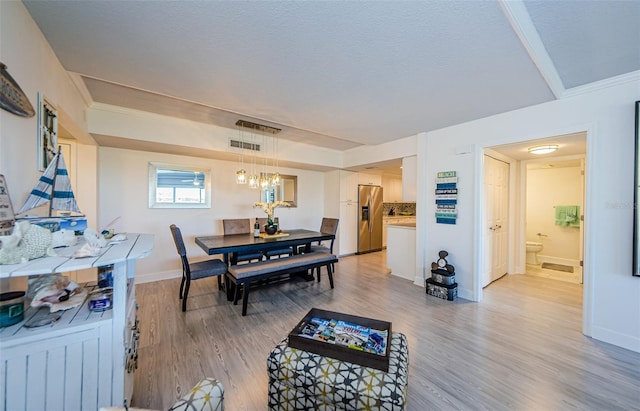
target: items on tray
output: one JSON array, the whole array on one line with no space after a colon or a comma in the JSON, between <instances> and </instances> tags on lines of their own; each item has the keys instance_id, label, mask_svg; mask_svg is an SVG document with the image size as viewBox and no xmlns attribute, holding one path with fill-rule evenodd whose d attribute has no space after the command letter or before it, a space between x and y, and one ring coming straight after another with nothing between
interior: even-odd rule
<instances>
[{"instance_id":1,"label":"items on tray","mask_svg":"<svg viewBox=\"0 0 640 411\"><path fill-rule=\"evenodd\" d=\"M334 344L346 346L350 348L380 355L385 355L387 346L388 330L378 330L345 321L313 317L304 326L298 334L303 337Z\"/></svg>"}]
</instances>

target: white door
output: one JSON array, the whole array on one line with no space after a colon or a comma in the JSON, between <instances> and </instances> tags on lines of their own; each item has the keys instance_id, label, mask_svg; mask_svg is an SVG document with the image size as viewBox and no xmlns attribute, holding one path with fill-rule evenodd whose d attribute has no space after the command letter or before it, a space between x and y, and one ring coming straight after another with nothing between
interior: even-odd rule
<instances>
[{"instance_id":1,"label":"white door","mask_svg":"<svg viewBox=\"0 0 640 411\"><path fill-rule=\"evenodd\" d=\"M486 210L485 241L485 267L482 280L483 287L507 273L508 239L507 223L508 219L508 200L509 164L485 155L485 188Z\"/></svg>"}]
</instances>

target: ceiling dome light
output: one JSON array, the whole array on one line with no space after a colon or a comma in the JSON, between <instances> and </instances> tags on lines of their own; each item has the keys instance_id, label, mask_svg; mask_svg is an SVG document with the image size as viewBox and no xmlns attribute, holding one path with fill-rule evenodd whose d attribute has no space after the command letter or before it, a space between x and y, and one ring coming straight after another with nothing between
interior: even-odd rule
<instances>
[{"instance_id":1,"label":"ceiling dome light","mask_svg":"<svg viewBox=\"0 0 640 411\"><path fill-rule=\"evenodd\" d=\"M539 155L551 153L557 150L559 145L555 144L549 144L547 145L543 145L530 147L528 148L528 152L532 154Z\"/></svg>"}]
</instances>

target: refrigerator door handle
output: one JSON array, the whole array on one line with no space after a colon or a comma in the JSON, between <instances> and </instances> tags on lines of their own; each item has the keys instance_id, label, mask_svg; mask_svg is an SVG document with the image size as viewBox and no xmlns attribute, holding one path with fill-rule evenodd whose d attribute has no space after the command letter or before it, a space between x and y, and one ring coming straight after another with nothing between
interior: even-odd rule
<instances>
[{"instance_id":1,"label":"refrigerator door handle","mask_svg":"<svg viewBox=\"0 0 640 411\"><path fill-rule=\"evenodd\" d=\"M371 221L372 216L371 213L372 209L372 205L371 203L372 201L371 194L368 199L368 207L370 211L370 212L368 216L368 223L369 231L371 234L372 230L372 226Z\"/></svg>"}]
</instances>

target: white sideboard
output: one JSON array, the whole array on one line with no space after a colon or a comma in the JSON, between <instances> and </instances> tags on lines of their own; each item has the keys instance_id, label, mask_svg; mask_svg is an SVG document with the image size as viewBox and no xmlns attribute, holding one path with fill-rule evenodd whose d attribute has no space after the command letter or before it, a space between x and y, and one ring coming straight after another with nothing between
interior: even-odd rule
<instances>
[{"instance_id":1,"label":"white sideboard","mask_svg":"<svg viewBox=\"0 0 640 411\"><path fill-rule=\"evenodd\" d=\"M0 329L0 407L5 410L95 410L103 406L130 404L133 390L133 374L137 360L137 339L139 333L134 281L135 273L135 260L146 257L152 252L154 239L153 235L143 234L128 234L124 242L105 247L100 256L76 259L70 257L74 251L82 246L82 242L76 246L56 250L59 256L36 259L23 264L9 265L0 265L0 278L19 277L67 272L109 265L113 265L113 308L100 313L88 310L88 298L78 307L62 312L61 318L52 324L36 328L24 327L25 322L35 315L42 315L34 308L26 310L23 322Z\"/></svg>"}]
</instances>

